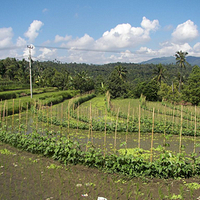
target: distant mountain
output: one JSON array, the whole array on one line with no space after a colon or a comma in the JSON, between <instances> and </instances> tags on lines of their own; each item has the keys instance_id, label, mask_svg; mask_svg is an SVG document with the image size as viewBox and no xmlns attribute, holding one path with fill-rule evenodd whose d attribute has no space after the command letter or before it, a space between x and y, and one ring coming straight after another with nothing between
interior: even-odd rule
<instances>
[{"instance_id":1,"label":"distant mountain","mask_svg":"<svg viewBox=\"0 0 200 200\"><path fill-rule=\"evenodd\" d=\"M175 64L176 62L176 61L175 57L171 56L172 57L168 57L154 58L140 63L143 64L160 64L158 63L165 64ZM196 65L200 66L200 57L188 56L186 58L187 62L193 66Z\"/></svg>"}]
</instances>

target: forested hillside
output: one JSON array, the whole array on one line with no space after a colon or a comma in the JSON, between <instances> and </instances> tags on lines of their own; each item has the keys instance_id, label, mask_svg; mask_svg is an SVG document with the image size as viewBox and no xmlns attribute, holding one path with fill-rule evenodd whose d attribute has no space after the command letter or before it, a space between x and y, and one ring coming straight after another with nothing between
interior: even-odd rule
<instances>
[{"instance_id":1,"label":"forested hillside","mask_svg":"<svg viewBox=\"0 0 200 200\"><path fill-rule=\"evenodd\" d=\"M190 102L197 105L200 101L200 87L198 84L200 77L199 67L189 65L185 59L185 54L181 50L180 54L184 59L177 54L177 63L164 65L162 64L145 64L123 63L112 63L101 65L97 65L81 63L62 63L56 60L52 61L46 61L42 62L36 61L32 61L32 81L34 87L56 87L60 90L73 89L80 90L80 92L84 92L95 89L96 93L105 94L105 92L109 90L112 98L118 98L116 97L127 98L125 97L140 98L142 93L148 101L159 101L164 100L174 102L182 102L180 101ZM29 88L30 75L29 64L26 60L17 60L14 58L7 58L0 61L0 89L1 91L13 89ZM195 84L195 88L191 87Z\"/></svg>"}]
</instances>

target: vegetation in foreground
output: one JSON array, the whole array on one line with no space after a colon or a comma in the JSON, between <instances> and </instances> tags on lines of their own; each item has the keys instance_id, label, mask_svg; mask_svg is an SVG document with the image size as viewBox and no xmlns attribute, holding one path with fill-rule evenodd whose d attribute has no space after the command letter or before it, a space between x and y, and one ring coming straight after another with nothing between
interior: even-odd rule
<instances>
[{"instance_id":1,"label":"vegetation in foreground","mask_svg":"<svg viewBox=\"0 0 200 200\"><path fill-rule=\"evenodd\" d=\"M132 178L132 179L116 174L105 173L93 168L89 168L82 165L69 165L71 164L64 165L49 158L19 150L6 144L0 143L0 191L1 189L0 199L4 200L9 199L31 200L40 199L45 200L56 199L67 200L65 199L76 200L85 198L93 200L103 196L109 200L114 200L118 199L123 200L129 200L136 199L140 200L161 199L197 199L199 196L200 182L199 178L194 178L184 179L180 178L175 180L173 179L140 178Z\"/></svg>"}]
</instances>

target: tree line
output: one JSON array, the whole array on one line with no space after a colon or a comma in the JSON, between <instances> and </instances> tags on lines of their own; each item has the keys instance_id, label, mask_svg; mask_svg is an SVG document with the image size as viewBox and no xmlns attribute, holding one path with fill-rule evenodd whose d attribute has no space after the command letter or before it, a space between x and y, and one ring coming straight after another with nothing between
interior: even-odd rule
<instances>
[{"instance_id":1,"label":"tree line","mask_svg":"<svg viewBox=\"0 0 200 200\"><path fill-rule=\"evenodd\" d=\"M164 100L172 102L189 102L193 104L198 105L200 101L200 70L198 66L191 66L186 60L187 52L179 51L175 53L176 64L170 64L166 65L160 64L145 64L123 63L110 63L102 65L98 65L81 63L62 63L56 60L42 62L36 61L32 61L32 71L33 87L57 87L59 90L74 89L80 90L80 92L84 92L95 89L96 93L104 94L105 92L109 90L112 98L125 98L129 97L134 98L140 98L141 94L145 96L148 101L160 101ZM0 60L0 84L1 82L0 90L5 90L5 85L10 84L10 88L14 84L23 84L29 87L29 63L25 59L21 60L18 60L14 58L8 58Z\"/></svg>"}]
</instances>

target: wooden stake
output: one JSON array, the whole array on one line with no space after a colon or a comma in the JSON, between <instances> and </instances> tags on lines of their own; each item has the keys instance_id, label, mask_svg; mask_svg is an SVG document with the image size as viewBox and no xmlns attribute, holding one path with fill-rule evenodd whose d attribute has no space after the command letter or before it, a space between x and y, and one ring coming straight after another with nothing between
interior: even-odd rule
<instances>
[{"instance_id":1,"label":"wooden stake","mask_svg":"<svg viewBox=\"0 0 200 200\"><path fill-rule=\"evenodd\" d=\"M26 116L26 120L25 133L26 135L28 128L28 107L29 109L28 105L28 101L27 103Z\"/></svg>"},{"instance_id":2,"label":"wooden stake","mask_svg":"<svg viewBox=\"0 0 200 200\"><path fill-rule=\"evenodd\" d=\"M2 109L3 105L2 98L1 100L0 113L0 122L2 119L1 120L2 113Z\"/></svg>"},{"instance_id":3,"label":"wooden stake","mask_svg":"<svg viewBox=\"0 0 200 200\"><path fill-rule=\"evenodd\" d=\"M52 101L51 103L51 132L52 130Z\"/></svg>"},{"instance_id":4,"label":"wooden stake","mask_svg":"<svg viewBox=\"0 0 200 200\"><path fill-rule=\"evenodd\" d=\"M180 134L180 138L179 149L179 153L181 153L182 139L182 127L183 117L182 116L183 112L182 114L183 110L183 105L181 105L181 121Z\"/></svg>"},{"instance_id":5,"label":"wooden stake","mask_svg":"<svg viewBox=\"0 0 200 200\"><path fill-rule=\"evenodd\" d=\"M137 129L139 129L138 136L138 148L140 148L140 125L141 111L141 106L139 104L139 112L138 121L139 125L138 123L139 128Z\"/></svg>"},{"instance_id":6,"label":"wooden stake","mask_svg":"<svg viewBox=\"0 0 200 200\"><path fill-rule=\"evenodd\" d=\"M114 142L114 151L116 154L116 150L117 136L117 130L118 120L119 112L120 108L118 108L116 119L115 133Z\"/></svg>"},{"instance_id":7,"label":"wooden stake","mask_svg":"<svg viewBox=\"0 0 200 200\"><path fill-rule=\"evenodd\" d=\"M79 103L78 103L77 116L77 131L78 129L79 117L79 111L80 113L79 107Z\"/></svg>"},{"instance_id":8,"label":"wooden stake","mask_svg":"<svg viewBox=\"0 0 200 200\"><path fill-rule=\"evenodd\" d=\"M154 137L153 139L154 133L154 109L153 107L152 121L152 132L151 145L151 151L150 162L152 162L153 156L153 141Z\"/></svg>"},{"instance_id":9,"label":"wooden stake","mask_svg":"<svg viewBox=\"0 0 200 200\"><path fill-rule=\"evenodd\" d=\"M12 132L14 129L14 98L13 100L13 104L12 117Z\"/></svg>"},{"instance_id":10,"label":"wooden stake","mask_svg":"<svg viewBox=\"0 0 200 200\"><path fill-rule=\"evenodd\" d=\"M105 107L105 126L104 139L104 156L105 158L106 148L106 129L107 125L106 127L107 119L107 110Z\"/></svg>"},{"instance_id":11,"label":"wooden stake","mask_svg":"<svg viewBox=\"0 0 200 200\"><path fill-rule=\"evenodd\" d=\"M93 137L92 124L92 110L91 101L90 104L90 128L91 140L92 146L93 144Z\"/></svg>"},{"instance_id":12,"label":"wooden stake","mask_svg":"<svg viewBox=\"0 0 200 200\"><path fill-rule=\"evenodd\" d=\"M130 107L130 103L129 101L128 109L127 122L126 136L126 150L127 148L127 143L128 137L127 139L128 131L128 127L129 119Z\"/></svg>"},{"instance_id":13,"label":"wooden stake","mask_svg":"<svg viewBox=\"0 0 200 200\"><path fill-rule=\"evenodd\" d=\"M20 132L21 118L21 100L19 100L19 132Z\"/></svg>"},{"instance_id":14,"label":"wooden stake","mask_svg":"<svg viewBox=\"0 0 200 200\"><path fill-rule=\"evenodd\" d=\"M196 131L197 127L196 118L196 104L195 106L195 123L194 136L194 154L196 150Z\"/></svg>"}]
</instances>

